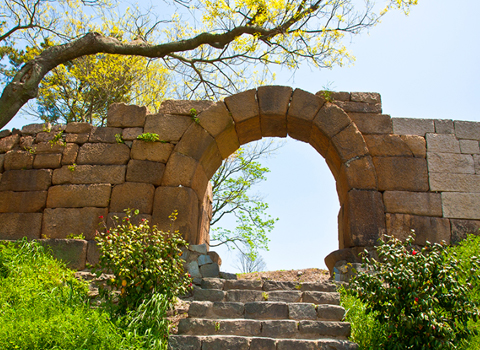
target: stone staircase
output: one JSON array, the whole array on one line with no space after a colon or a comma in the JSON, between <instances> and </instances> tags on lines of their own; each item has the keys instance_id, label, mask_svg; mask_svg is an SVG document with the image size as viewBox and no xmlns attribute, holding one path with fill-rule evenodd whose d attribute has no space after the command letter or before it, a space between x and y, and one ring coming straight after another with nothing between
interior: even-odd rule
<instances>
[{"instance_id":1,"label":"stone staircase","mask_svg":"<svg viewBox=\"0 0 480 350\"><path fill-rule=\"evenodd\" d=\"M303 283L254 280L228 280L213 278L202 279L201 287L194 290L193 299L190 305L187 318L180 320L178 327L178 334L170 336L168 349L175 350L348 350L358 349L357 345L347 340L350 333L350 324L342 321L345 311L340 305L340 296L334 283Z\"/></svg>"}]
</instances>

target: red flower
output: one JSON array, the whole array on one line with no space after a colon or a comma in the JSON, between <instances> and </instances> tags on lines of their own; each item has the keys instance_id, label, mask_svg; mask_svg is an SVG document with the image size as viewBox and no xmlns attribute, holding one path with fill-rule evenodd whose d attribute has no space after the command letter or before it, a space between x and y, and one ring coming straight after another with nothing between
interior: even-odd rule
<instances>
[{"instance_id":1,"label":"red flower","mask_svg":"<svg viewBox=\"0 0 480 350\"><path fill-rule=\"evenodd\" d=\"M143 222L147 219L144 218L140 220L142 221Z\"/></svg>"},{"instance_id":2,"label":"red flower","mask_svg":"<svg viewBox=\"0 0 480 350\"><path fill-rule=\"evenodd\" d=\"M192 287L192 283L191 284L190 282L189 287Z\"/></svg>"},{"instance_id":3,"label":"red flower","mask_svg":"<svg viewBox=\"0 0 480 350\"><path fill-rule=\"evenodd\" d=\"M101 216L100 214L99 219L103 219L104 218L102 214Z\"/></svg>"},{"instance_id":4,"label":"red flower","mask_svg":"<svg viewBox=\"0 0 480 350\"><path fill-rule=\"evenodd\" d=\"M417 303L419 299L417 298L419 297L415 297L415 299L414 299L416 303Z\"/></svg>"},{"instance_id":5,"label":"red flower","mask_svg":"<svg viewBox=\"0 0 480 350\"><path fill-rule=\"evenodd\" d=\"M388 338L391 338L392 336L393 335L389 335Z\"/></svg>"},{"instance_id":6,"label":"red flower","mask_svg":"<svg viewBox=\"0 0 480 350\"><path fill-rule=\"evenodd\" d=\"M189 279L191 276L189 273L188 275Z\"/></svg>"},{"instance_id":7,"label":"red flower","mask_svg":"<svg viewBox=\"0 0 480 350\"><path fill-rule=\"evenodd\" d=\"M129 218L126 218L126 221L129 221Z\"/></svg>"},{"instance_id":8,"label":"red flower","mask_svg":"<svg viewBox=\"0 0 480 350\"><path fill-rule=\"evenodd\" d=\"M412 250L412 254L413 256L417 254L418 253L414 250Z\"/></svg>"}]
</instances>

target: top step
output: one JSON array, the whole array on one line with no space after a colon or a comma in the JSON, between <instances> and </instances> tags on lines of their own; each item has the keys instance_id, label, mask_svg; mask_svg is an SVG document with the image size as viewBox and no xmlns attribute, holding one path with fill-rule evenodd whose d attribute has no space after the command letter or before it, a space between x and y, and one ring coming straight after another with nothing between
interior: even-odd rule
<instances>
[{"instance_id":1,"label":"top step","mask_svg":"<svg viewBox=\"0 0 480 350\"><path fill-rule=\"evenodd\" d=\"M337 292L338 284L327 282L302 282L259 280L226 280L218 278L203 278L201 285L201 289L230 290L260 290L265 291L288 290L307 291L330 292Z\"/></svg>"}]
</instances>

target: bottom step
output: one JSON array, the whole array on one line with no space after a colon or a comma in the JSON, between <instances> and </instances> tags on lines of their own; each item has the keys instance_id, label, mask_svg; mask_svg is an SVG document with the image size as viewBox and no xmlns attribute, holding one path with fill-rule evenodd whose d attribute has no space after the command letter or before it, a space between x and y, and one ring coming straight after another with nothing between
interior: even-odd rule
<instances>
[{"instance_id":1,"label":"bottom step","mask_svg":"<svg viewBox=\"0 0 480 350\"><path fill-rule=\"evenodd\" d=\"M358 345L347 340L325 339L311 340L289 339L281 339L250 337L228 336L193 336L171 335L169 339L169 350L358 350Z\"/></svg>"}]
</instances>

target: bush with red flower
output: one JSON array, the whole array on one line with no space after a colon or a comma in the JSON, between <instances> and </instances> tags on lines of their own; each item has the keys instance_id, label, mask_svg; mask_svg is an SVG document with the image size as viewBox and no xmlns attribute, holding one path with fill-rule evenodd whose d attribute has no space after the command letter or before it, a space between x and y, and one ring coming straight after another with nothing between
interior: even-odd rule
<instances>
[{"instance_id":1,"label":"bush with red flower","mask_svg":"<svg viewBox=\"0 0 480 350\"><path fill-rule=\"evenodd\" d=\"M413 246L414 236L410 236L403 242L393 237L386 236L386 241L381 240L377 248L378 260L369 257L365 254L363 258L363 266L369 272L359 272L350 283L350 292L366 304L369 311L374 313L375 317L385 328L387 338L380 348L396 350L415 349L459 349L463 340L475 333L468 325L469 320L476 321L479 313L477 304L469 298L469 285L476 278L480 263L478 258L472 257L471 270L465 271L455 255L447 252L445 244L431 244L427 242L426 246L420 249Z\"/></svg>"}]
</instances>

